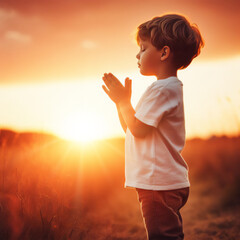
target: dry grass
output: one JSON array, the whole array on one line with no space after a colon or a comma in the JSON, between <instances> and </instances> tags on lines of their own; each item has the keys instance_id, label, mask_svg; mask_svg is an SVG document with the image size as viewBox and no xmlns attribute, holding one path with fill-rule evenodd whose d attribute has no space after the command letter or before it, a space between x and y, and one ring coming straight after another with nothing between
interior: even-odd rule
<instances>
[{"instance_id":1,"label":"dry grass","mask_svg":"<svg viewBox=\"0 0 240 240\"><path fill-rule=\"evenodd\" d=\"M117 139L95 142L88 146L74 145L51 136L35 134L19 134L3 130L0 134L0 142L1 146L0 155L0 235L2 240L9 239L81 239L85 240L100 239L147 239L142 221L135 191L124 189L124 139ZM190 167L190 177L192 184L189 202L183 210L184 226L187 240L227 239L236 240L240 239L239 231L240 227L239 214L240 199L239 176L240 138L214 138L206 141L197 139L188 141L183 154Z\"/></svg>"}]
</instances>

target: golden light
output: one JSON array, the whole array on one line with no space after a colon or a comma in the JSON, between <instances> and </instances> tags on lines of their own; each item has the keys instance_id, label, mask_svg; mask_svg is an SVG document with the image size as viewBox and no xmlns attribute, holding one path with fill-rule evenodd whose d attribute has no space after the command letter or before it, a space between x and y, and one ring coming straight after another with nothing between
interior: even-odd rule
<instances>
[{"instance_id":1,"label":"golden light","mask_svg":"<svg viewBox=\"0 0 240 240\"><path fill-rule=\"evenodd\" d=\"M64 139L82 143L87 143L91 141L100 139L104 138L104 134L103 127L102 128L100 123L99 125L98 117L96 114L92 113L85 113L87 112L77 113L77 112L69 115L59 123L58 135Z\"/></svg>"}]
</instances>

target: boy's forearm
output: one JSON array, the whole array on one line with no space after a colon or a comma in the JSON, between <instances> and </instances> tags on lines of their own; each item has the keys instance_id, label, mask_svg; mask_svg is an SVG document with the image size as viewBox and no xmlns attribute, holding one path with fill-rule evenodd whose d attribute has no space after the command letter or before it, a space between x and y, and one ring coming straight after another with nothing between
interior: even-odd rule
<instances>
[{"instance_id":1,"label":"boy's forearm","mask_svg":"<svg viewBox=\"0 0 240 240\"><path fill-rule=\"evenodd\" d=\"M127 126L125 122L121 113L120 107L119 104L116 104L117 109L118 113L118 116L122 127L125 133L126 133L127 127Z\"/></svg>"},{"instance_id":2,"label":"boy's forearm","mask_svg":"<svg viewBox=\"0 0 240 240\"><path fill-rule=\"evenodd\" d=\"M143 123L138 120L135 116L135 112L136 113L133 107L132 106L130 101L123 101L119 103L120 112L121 112L123 119L125 123L129 129L133 136L141 138L146 136L147 132L149 129L144 128Z\"/></svg>"}]
</instances>

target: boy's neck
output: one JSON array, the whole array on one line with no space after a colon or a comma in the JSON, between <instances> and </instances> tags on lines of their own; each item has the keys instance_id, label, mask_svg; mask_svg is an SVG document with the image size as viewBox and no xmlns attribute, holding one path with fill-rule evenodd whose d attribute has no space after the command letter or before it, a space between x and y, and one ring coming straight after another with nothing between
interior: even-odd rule
<instances>
[{"instance_id":1,"label":"boy's neck","mask_svg":"<svg viewBox=\"0 0 240 240\"><path fill-rule=\"evenodd\" d=\"M168 78L173 76L177 77L177 70L175 69L164 69L164 71L160 71L156 76L158 81L159 80L160 80Z\"/></svg>"}]
</instances>

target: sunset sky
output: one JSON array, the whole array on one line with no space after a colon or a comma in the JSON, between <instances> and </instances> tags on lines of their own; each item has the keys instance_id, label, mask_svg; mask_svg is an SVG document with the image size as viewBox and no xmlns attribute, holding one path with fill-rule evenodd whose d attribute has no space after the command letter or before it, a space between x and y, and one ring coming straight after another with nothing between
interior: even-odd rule
<instances>
[{"instance_id":1,"label":"sunset sky","mask_svg":"<svg viewBox=\"0 0 240 240\"><path fill-rule=\"evenodd\" d=\"M127 76L133 79L133 93L132 102L134 107L147 86L157 79L153 77L140 76L136 56L138 49L135 39L136 27L143 22L166 13L179 13L185 15L190 21L197 24L205 41L205 45L200 56L185 70L179 71L178 77L184 83L184 93L187 137L208 137L212 135L235 135L240 133L240 16L240 2L236 0L171 0L167 1L159 0L124 0L120 1L108 0L99 1L89 0L34 0L0 0L0 103L1 107L0 128L8 128L20 131L31 131L50 132L65 138L83 140L88 140L105 137L124 136L118 120L115 107L102 90L102 75L106 72L113 72L122 82Z\"/></svg>"}]
</instances>

